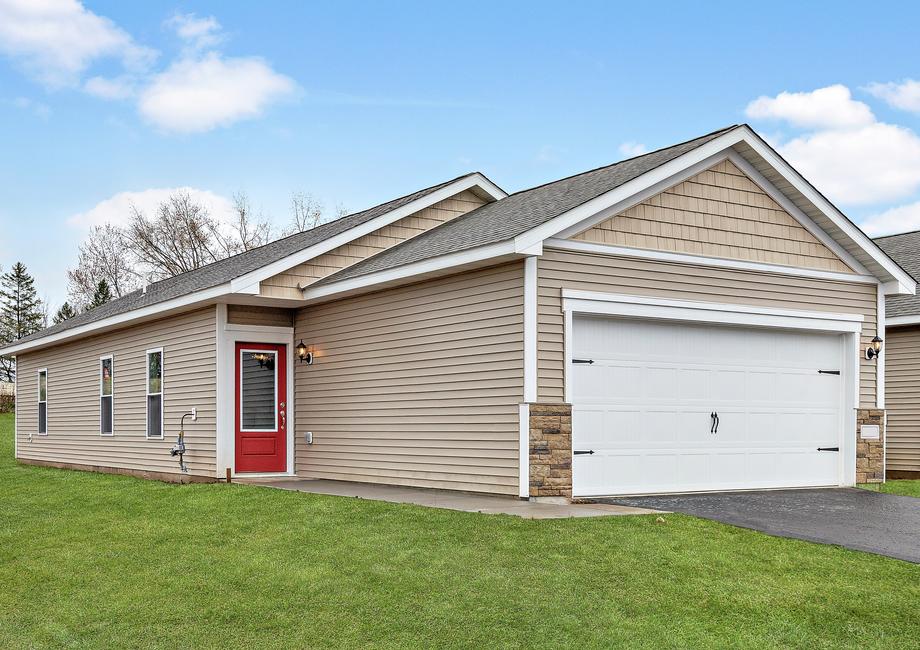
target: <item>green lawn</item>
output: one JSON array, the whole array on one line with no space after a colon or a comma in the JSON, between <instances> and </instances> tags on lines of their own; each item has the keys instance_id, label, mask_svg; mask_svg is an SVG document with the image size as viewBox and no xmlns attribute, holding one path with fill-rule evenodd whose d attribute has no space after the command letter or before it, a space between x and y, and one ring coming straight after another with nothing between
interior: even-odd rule
<instances>
[{"instance_id":1,"label":"green lawn","mask_svg":"<svg viewBox=\"0 0 920 650\"><path fill-rule=\"evenodd\" d=\"M239 485L171 485L123 477L15 465L12 459L12 419L0 415L0 649L43 646L94 647L359 647L373 646L540 647L916 647L920 634L920 566L837 548L787 540L683 516L531 521L303 494Z\"/></svg>"},{"instance_id":2,"label":"green lawn","mask_svg":"<svg viewBox=\"0 0 920 650\"><path fill-rule=\"evenodd\" d=\"M863 486L867 489L893 494L915 497L920 498L920 480L890 480L883 484L878 484Z\"/></svg>"}]
</instances>

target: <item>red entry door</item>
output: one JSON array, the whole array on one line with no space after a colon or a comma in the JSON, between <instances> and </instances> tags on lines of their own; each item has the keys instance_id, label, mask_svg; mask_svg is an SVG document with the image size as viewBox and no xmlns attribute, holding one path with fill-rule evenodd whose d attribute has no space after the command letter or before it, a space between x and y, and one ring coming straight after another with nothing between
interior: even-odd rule
<instances>
[{"instance_id":1,"label":"red entry door","mask_svg":"<svg viewBox=\"0 0 920 650\"><path fill-rule=\"evenodd\" d=\"M235 466L236 472L283 472L287 470L286 385L286 346L274 344L236 343L236 409Z\"/></svg>"}]
</instances>

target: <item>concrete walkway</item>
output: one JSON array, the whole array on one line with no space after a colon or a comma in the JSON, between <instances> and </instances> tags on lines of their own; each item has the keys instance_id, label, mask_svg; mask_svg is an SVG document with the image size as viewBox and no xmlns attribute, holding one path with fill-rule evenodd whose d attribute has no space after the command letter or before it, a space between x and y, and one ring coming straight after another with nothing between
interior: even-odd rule
<instances>
[{"instance_id":1,"label":"concrete walkway","mask_svg":"<svg viewBox=\"0 0 920 650\"><path fill-rule=\"evenodd\" d=\"M652 514L660 511L621 505L599 504L560 504L525 501L513 498L417 488L410 488L315 479L279 478L275 479L237 479L241 483L311 493L417 505L421 506L487 514L505 514L531 519L551 519L577 517L592 517L643 514Z\"/></svg>"}]
</instances>

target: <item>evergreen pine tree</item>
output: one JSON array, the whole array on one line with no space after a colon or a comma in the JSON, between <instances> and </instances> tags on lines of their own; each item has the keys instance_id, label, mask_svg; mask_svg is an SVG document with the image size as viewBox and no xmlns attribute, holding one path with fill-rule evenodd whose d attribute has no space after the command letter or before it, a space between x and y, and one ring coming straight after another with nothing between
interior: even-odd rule
<instances>
[{"instance_id":1,"label":"evergreen pine tree","mask_svg":"<svg viewBox=\"0 0 920 650\"><path fill-rule=\"evenodd\" d=\"M112 300L112 294L109 285L105 279L103 279L98 282L91 302L87 307L89 310L100 306Z\"/></svg>"},{"instance_id":2,"label":"evergreen pine tree","mask_svg":"<svg viewBox=\"0 0 920 650\"><path fill-rule=\"evenodd\" d=\"M71 306L69 302L65 302L59 309L56 313L53 319L53 324L58 324L66 320L75 316L76 314L75 310Z\"/></svg>"},{"instance_id":3,"label":"evergreen pine tree","mask_svg":"<svg viewBox=\"0 0 920 650\"><path fill-rule=\"evenodd\" d=\"M42 329L44 320L44 313L34 285L34 278L28 274L26 267L18 261L9 272L0 275L0 342L7 343L17 340ZM4 359L0 365L0 380L13 381L15 377L15 366L11 359Z\"/></svg>"}]
</instances>

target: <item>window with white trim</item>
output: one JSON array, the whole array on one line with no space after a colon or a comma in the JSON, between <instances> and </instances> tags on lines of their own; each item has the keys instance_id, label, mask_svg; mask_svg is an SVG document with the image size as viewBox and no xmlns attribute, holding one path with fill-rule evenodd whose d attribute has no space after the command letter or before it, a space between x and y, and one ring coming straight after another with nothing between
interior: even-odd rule
<instances>
[{"instance_id":1,"label":"window with white trim","mask_svg":"<svg viewBox=\"0 0 920 650\"><path fill-rule=\"evenodd\" d=\"M100 433L102 435L113 435L113 428L114 410L113 406L114 398L114 360L112 355L100 358Z\"/></svg>"},{"instance_id":2,"label":"window with white trim","mask_svg":"<svg viewBox=\"0 0 920 650\"><path fill-rule=\"evenodd\" d=\"M47 434L47 369L40 369L38 372L38 434L43 435Z\"/></svg>"},{"instance_id":3,"label":"window with white trim","mask_svg":"<svg viewBox=\"0 0 920 650\"><path fill-rule=\"evenodd\" d=\"M163 349L159 348L146 351L146 438L151 439L163 439Z\"/></svg>"}]
</instances>

